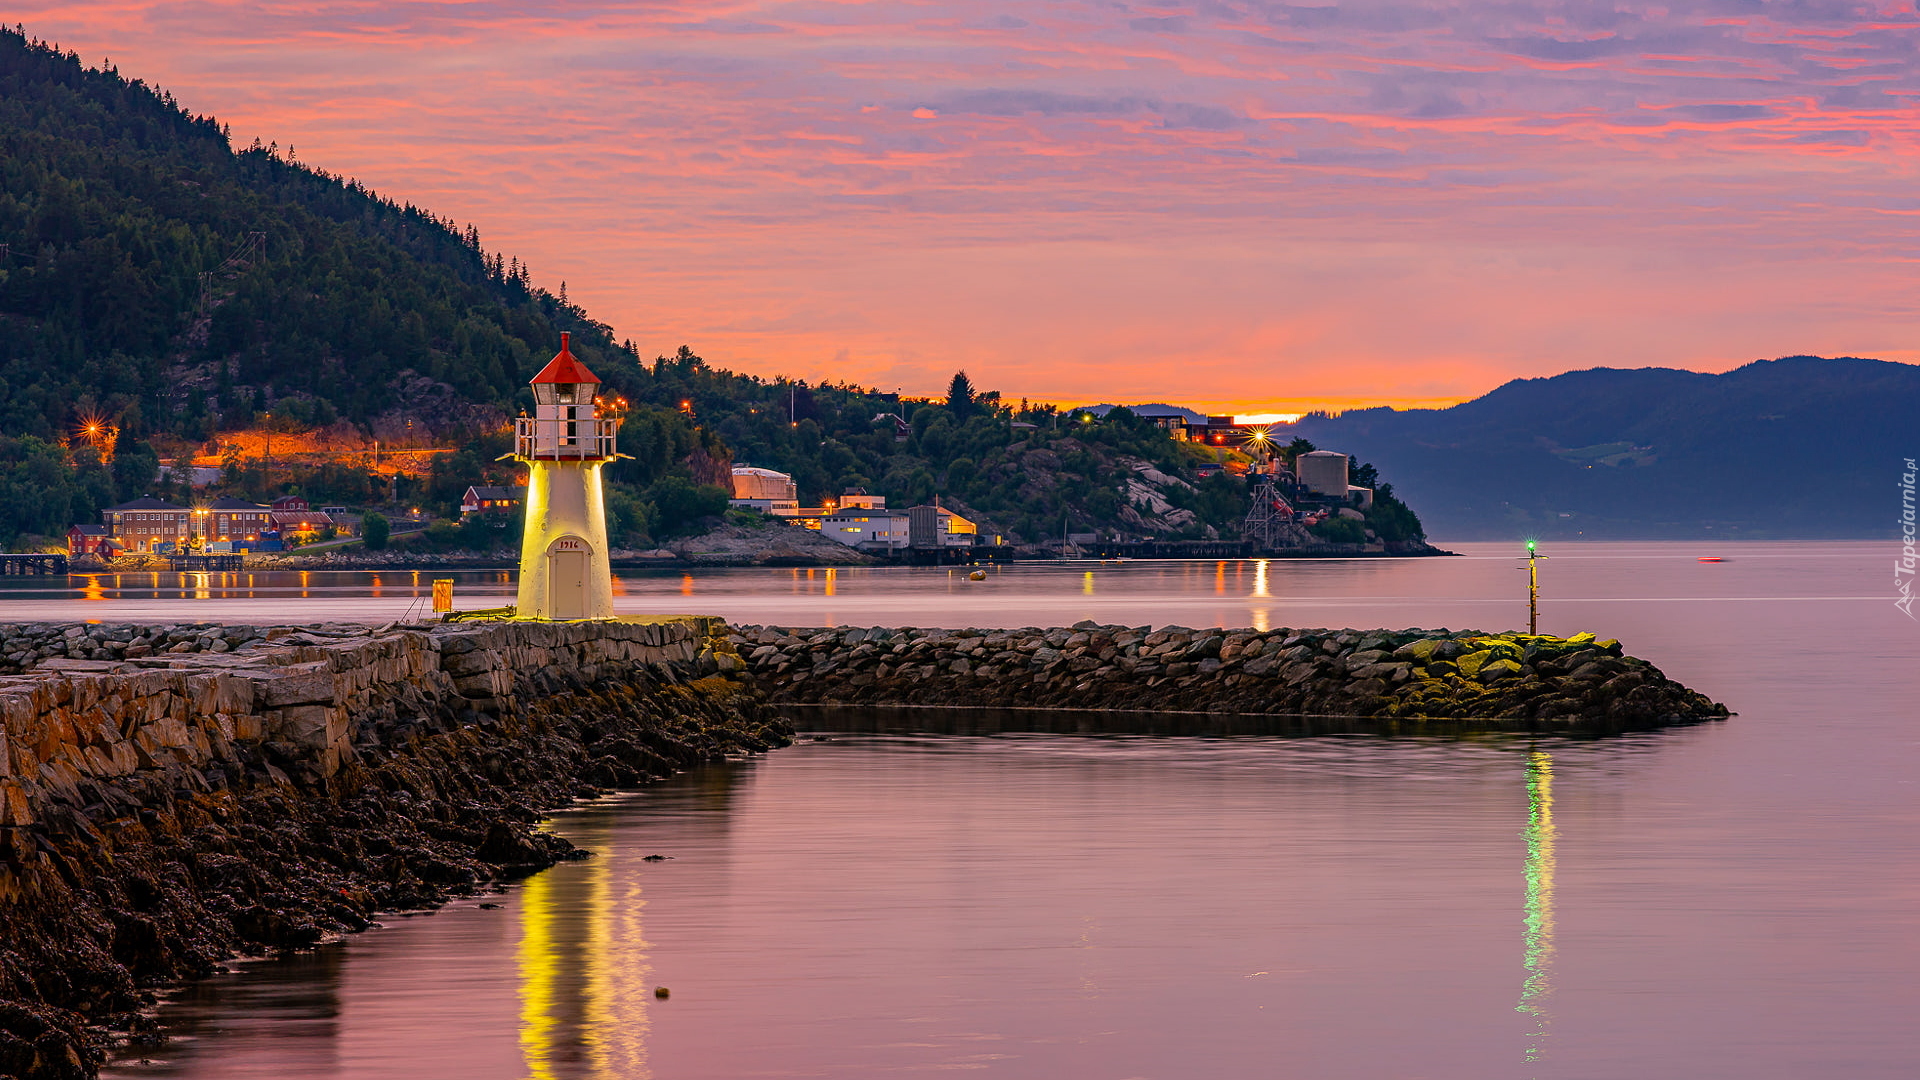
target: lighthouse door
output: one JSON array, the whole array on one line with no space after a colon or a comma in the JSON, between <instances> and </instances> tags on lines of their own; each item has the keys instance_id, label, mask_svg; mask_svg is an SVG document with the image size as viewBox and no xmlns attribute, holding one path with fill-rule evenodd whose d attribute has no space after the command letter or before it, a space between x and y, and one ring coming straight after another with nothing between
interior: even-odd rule
<instances>
[{"instance_id":1,"label":"lighthouse door","mask_svg":"<svg viewBox=\"0 0 1920 1080\"><path fill-rule=\"evenodd\" d=\"M589 617L588 602L588 582L590 563L590 548L580 537L564 536L555 540L548 549L549 617L555 619L579 619Z\"/></svg>"}]
</instances>

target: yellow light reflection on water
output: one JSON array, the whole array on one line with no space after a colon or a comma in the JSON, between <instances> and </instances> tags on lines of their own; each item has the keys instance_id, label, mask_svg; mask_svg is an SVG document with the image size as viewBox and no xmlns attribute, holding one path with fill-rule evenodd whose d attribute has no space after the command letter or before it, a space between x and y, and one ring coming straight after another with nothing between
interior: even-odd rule
<instances>
[{"instance_id":1,"label":"yellow light reflection on water","mask_svg":"<svg viewBox=\"0 0 1920 1080\"><path fill-rule=\"evenodd\" d=\"M836 595L837 570L834 568L828 568L825 572L825 596L832 597Z\"/></svg>"},{"instance_id":2,"label":"yellow light reflection on water","mask_svg":"<svg viewBox=\"0 0 1920 1080\"><path fill-rule=\"evenodd\" d=\"M613 878L618 865L608 858L592 868L595 873L591 901L593 927L586 1017L588 1024L587 1039L595 1080L648 1080L652 1075L647 1059L646 1040L650 1030L647 983L651 974L641 922L645 902L638 877L630 873Z\"/></svg>"},{"instance_id":3,"label":"yellow light reflection on water","mask_svg":"<svg viewBox=\"0 0 1920 1080\"><path fill-rule=\"evenodd\" d=\"M1093 571L1085 571L1083 579L1083 586L1082 590L1085 595L1095 595L1095 577Z\"/></svg>"},{"instance_id":4,"label":"yellow light reflection on water","mask_svg":"<svg viewBox=\"0 0 1920 1080\"><path fill-rule=\"evenodd\" d=\"M695 587L695 580L691 574L683 574L680 590L682 596L690 596L694 595Z\"/></svg>"},{"instance_id":5,"label":"yellow light reflection on water","mask_svg":"<svg viewBox=\"0 0 1920 1080\"><path fill-rule=\"evenodd\" d=\"M1255 575L1252 596L1257 597L1270 597L1268 578L1269 560L1258 560L1255 564Z\"/></svg>"},{"instance_id":6,"label":"yellow light reflection on water","mask_svg":"<svg viewBox=\"0 0 1920 1080\"><path fill-rule=\"evenodd\" d=\"M1216 595L1226 595L1226 561L1221 561L1216 564L1215 591Z\"/></svg>"},{"instance_id":7,"label":"yellow light reflection on water","mask_svg":"<svg viewBox=\"0 0 1920 1080\"><path fill-rule=\"evenodd\" d=\"M533 876L517 892L521 934L516 953L519 982L519 1042L528 1080L556 1080L578 1077L594 1080L651 1080L647 1058L649 966L641 924L644 900L637 875L621 871L617 855Z\"/></svg>"},{"instance_id":8,"label":"yellow light reflection on water","mask_svg":"<svg viewBox=\"0 0 1920 1080\"><path fill-rule=\"evenodd\" d=\"M554 1008L562 962L555 935L556 907L552 873L533 875L519 894L522 933L517 952L520 986L520 1044L530 1080L555 1080L556 1039L560 1024Z\"/></svg>"},{"instance_id":9,"label":"yellow light reflection on water","mask_svg":"<svg viewBox=\"0 0 1920 1080\"><path fill-rule=\"evenodd\" d=\"M87 575L83 577L82 592L82 599L88 601L99 601L105 599L105 587L99 575Z\"/></svg>"},{"instance_id":10,"label":"yellow light reflection on water","mask_svg":"<svg viewBox=\"0 0 1920 1080\"><path fill-rule=\"evenodd\" d=\"M1553 821L1552 760L1548 753L1537 751L1529 753L1527 772L1528 822L1526 830L1525 903L1523 963L1526 973L1517 1010L1534 1020L1524 1060L1533 1061L1544 1059L1551 1018L1546 1006L1552 991L1555 920L1554 902L1556 829Z\"/></svg>"}]
</instances>

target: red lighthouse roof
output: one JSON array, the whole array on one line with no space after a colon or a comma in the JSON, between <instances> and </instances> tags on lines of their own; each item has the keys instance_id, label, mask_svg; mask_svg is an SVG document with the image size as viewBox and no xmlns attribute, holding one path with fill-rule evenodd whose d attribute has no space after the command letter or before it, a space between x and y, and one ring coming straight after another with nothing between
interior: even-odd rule
<instances>
[{"instance_id":1,"label":"red lighthouse roof","mask_svg":"<svg viewBox=\"0 0 1920 1080\"><path fill-rule=\"evenodd\" d=\"M597 384L601 381L571 353L569 348L570 332L561 332L561 351L531 380L532 384L571 384L588 383Z\"/></svg>"}]
</instances>

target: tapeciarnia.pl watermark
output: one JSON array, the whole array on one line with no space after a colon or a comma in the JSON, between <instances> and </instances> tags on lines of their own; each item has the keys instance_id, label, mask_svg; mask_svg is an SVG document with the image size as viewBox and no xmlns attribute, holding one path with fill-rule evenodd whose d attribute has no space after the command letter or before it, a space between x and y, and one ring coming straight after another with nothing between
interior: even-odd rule
<instances>
[{"instance_id":1,"label":"tapeciarnia.pl watermark","mask_svg":"<svg viewBox=\"0 0 1920 1080\"><path fill-rule=\"evenodd\" d=\"M1900 525L1902 541L1901 555L1895 562L1896 606L1911 618L1920 621L1920 616L1915 616L1913 587L1916 573L1916 513L1915 492L1916 474L1920 472L1915 459L1905 459L1900 482L1901 502Z\"/></svg>"}]
</instances>

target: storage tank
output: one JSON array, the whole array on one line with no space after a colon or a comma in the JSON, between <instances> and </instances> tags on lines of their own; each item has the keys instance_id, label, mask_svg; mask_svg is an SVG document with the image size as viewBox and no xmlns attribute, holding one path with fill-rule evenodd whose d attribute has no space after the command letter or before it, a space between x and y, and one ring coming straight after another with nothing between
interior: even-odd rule
<instances>
[{"instance_id":1,"label":"storage tank","mask_svg":"<svg viewBox=\"0 0 1920 1080\"><path fill-rule=\"evenodd\" d=\"M762 468L739 466L732 469L733 498L744 500L753 499L793 501L797 499L796 487L790 475Z\"/></svg>"},{"instance_id":2,"label":"storage tank","mask_svg":"<svg viewBox=\"0 0 1920 1080\"><path fill-rule=\"evenodd\" d=\"M1299 455L1294 465L1300 484L1311 492L1344 500L1348 497L1349 481L1349 457L1341 453L1329 451L1315 451Z\"/></svg>"}]
</instances>

